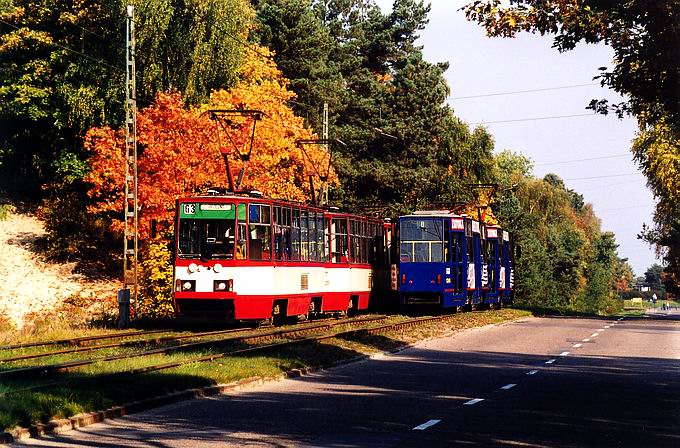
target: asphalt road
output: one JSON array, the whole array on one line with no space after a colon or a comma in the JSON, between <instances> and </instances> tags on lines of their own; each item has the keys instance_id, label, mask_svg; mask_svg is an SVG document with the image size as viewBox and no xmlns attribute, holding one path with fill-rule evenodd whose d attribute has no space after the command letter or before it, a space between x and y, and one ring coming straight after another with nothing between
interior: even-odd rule
<instances>
[{"instance_id":1,"label":"asphalt road","mask_svg":"<svg viewBox=\"0 0 680 448\"><path fill-rule=\"evenodd\" d=\"M72 431L60 436L22 442L26 444L54 447L224 447L449 447L453 446L598 447L680 447L680 323L672 313L640 319L618 320L557 318L531 318L509 324L468 331L449 337L431 341L394 355L383 356L306 377L278 382L222 396L185 402Z\"/></svg>"}]
</instances>

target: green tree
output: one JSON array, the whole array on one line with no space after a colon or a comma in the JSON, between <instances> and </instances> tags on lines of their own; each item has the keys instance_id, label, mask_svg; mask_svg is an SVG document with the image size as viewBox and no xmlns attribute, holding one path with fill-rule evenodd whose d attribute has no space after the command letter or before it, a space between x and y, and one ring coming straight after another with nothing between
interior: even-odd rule
<instances>
[{"instance_id":1,"label":"green tree","mask_svg":"<svg viewBox=\"0 0 680 448\"><path fill-rule=\"evenodd\" d=\"M0 24L0 124L0 178L5 188L39 193L42 185L51 181L81 178L87 168L82 150L82 136L91 126L110 125L118 127L123 120L125 57L125 3L118 0L86 0L75 3L62 0L14 0L10 6L5 2ZM182 91L191 103L205 99L211 90L218 87L228 87L236 80L235 69L246 46L241 42L253 13L245 0L193 0L189 2L173 0L152 0L138 3L136 10L137 40L138 97L141 106L159 90L176 89Z\"/></svg>"},{"instance_id":2,"label":"green tree","mask_svg":"<svg viewBox=\"0 0 680 448\"><path fill-rule=\"evenodd\" d=\"M297 95L297 100L290 103L298 115L305 117L310 124L321 134L322 104L327 102L331 111L338 111L347 100L347 94L344 89L344 82L337 63L333 61L332 55L338 48L338 44L324 25L311 0L291 0L285 1L262 0L252 2L256 11L257 25L249 37L275 52L275 59L278 66L290 82L290 87Z\"/></svg>"},{"instance_id":3,"label":"green tree","mask_svg":"<svg viewBox=\"0 0 680 448\"><path fill-rule=\"evenodd\" d=\"M654 263L646 270L644 274L645 284L651 288L657 290L661 289L663 284L662 280L663 268L660 264Z\"/></svg>"},{"instance_id":4,"label":"green tree","mask_svg":"<svg viewBox=\"0 0 680 448\"><path fill-rule=\"evenodd\" d=\"M680 58L680 26L677 19L680 15L680 4L675 0L636 0L614 1L590 0L514 0L508 5L502 5L501 0L477 0L470 3L465 9L468 19L478 22L492 36L512 37L522 31L554 35L553 46L561 52L573 50L579 42L595 43L603 42L611 46L615 54L613 68L602 67L599 77L603 83L628 98L626 102L612 106L603 101L593 101L591 107L604 113L613 108L619 114L631 113L644 123L654 123L665 117L670 117L674 123L680 122L680 69L678 65Z\"/></svg>"},{"instance_id":5,"label":"green tree","mask_svg":"<svg viewBox=\"0 0 680 448\"><path fill-rule=\"evenodd\" d=\"M523 31L554 35L553 46L560 52L571 50L580 42L595 43L604 42L614 50L613 68L602 67L598 76L603 86L609 87L628 99L620 104L610 104L604 100L592 100L588 107L600 113L615 112L619 117L630 113L637 118L640 130L633 147L634 155L658 201L655 217L656 229L644 228L641 237L655 246L666 262L667 284L673 290L680 293L680 209L677 205L680 188L680 66L680 20L680 3L676 0L636 0L614 1L590 0L514 0L507 5L499 0L476 0L464 7L467 17L483 26L491 36L513 37L519 32Z\"/></svg>"},{"instance_id":6,"label":"green tree","mask_svg":"<svg viewBox=\"0 0 680 448\"><path fill-rule=\"evenodd\" d=\"M482 128L472 131L453 115L453 111L444 102L450 92L443 75L449 65L429 63L423 59L421 48L415 44L419 32L427 23L428 6L416 0L396 0L390 13L384 14L374 3L355 0L338 0L315 4L317 12L335 40L337 48L330 56L344 78L347 100L331 118L332 137L338 137L348 145L336 153L335 162L342 185L333 192L338 203L351 207L369 204L390 204L398 210L410 209L435 200L470 200L465 184L489 180L491 171L492 137Z\"/></svg>"},{"instance_id":7,"label":"green tree","mask_svg":"<svg viewBox=\"0 0 680 448\"><path fill-rule=\"evenodd\" d=\"M595 313L612 311L618 306L615 300L616 280L623 267L617 271L617 266L623 263L616 254L616 246L613 234L600 231L599 221L592 212L592 206L582 203L582 197L576 192L566 188L562 179L553 173L540 180L535 178L531 171L531 161L525 157L506 150L494 156L494 178L501 188L493 209L503 228L512 232L523 254L516 261L517 277L516 286L518 303L564 311L573 311Z\"/></svg>"}]
</instances>

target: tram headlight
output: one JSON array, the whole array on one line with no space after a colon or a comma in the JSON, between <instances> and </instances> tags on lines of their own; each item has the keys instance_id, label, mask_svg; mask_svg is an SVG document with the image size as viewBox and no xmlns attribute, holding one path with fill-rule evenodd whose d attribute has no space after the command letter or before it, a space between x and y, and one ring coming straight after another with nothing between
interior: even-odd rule
<instances>
[{"instance_id":1,"label":"tram headlight","mask_svg":"<svg viewBox=\"0 0 680 448\"><path fill-rule=\"evenodd\" d=\"M216 273L218 273L222 271L222 265L220 263L216 263L213 267L213 271Z\"/></svg>"},{"instance_id":2,"label":"tram headlight","mask_svg":"<svg viewBox=\"0 0 680 448\"><path fill-rule=\"evenodd\" d=\"M189 273L193 273L197 271L198 269L198 265L195 263L190 263L188 267L188 271Z\"/></svg>"}]
</instances>

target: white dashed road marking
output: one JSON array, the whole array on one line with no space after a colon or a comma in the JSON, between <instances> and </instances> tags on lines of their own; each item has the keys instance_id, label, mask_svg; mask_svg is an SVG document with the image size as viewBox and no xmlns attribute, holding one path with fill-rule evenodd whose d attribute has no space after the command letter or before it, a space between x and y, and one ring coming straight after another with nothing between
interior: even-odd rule
<instances>
[{"instance_id":1,"label":"white dashed road marking","mask_svg":"<svg viewBox=\"0 0 680 448\"><path fill-rule=\"evenodd\" d=\"M565 351L559 354L561 355L558 356L566 356L571 352L567 351Z\"/></svg>"},{"instance_id":2,"label":"white dashed road marking","mask_svg":"<svg viewBox=\"0 0 680 448\"><path fill-rule=\"evenodd\" d=\"M585 338L587 339L583 339L582 342L589 342L590 340L590 338Z\"/></svg>"},{"instance_id":3,"label":"white dashed road marking","mask_svg":"<svg viewBox=\"0 0 680 448\"><path fill-rule=\"evenodd\" d=\"M555 362L557 360L555 359L551 359L547 361L546 360L545 364L551 364Z\"/></svg>"},{"instance_id":4,"label":"white dashed road marking","mask_svg":"<svg viewBox=\"0 0 680 448\"><path fill-rule=\"evenodd\" d=\"M607 329L611 327L612 326L608 325L603 328Z\"/></svg>"},{"instance_id":5,"label":"white dashed road marking","mask_svg":"<svg viewBox=\"0 0 680 448\"><path fill-rule=\"evenodd\" d=\"M526 375L534 375L539 371L537 370L532 370L528 372L527 371Z\"/></svg>"},{"instance_id":6,"label":"white dashed road marking","mask_svg":"<svg viewBox=\"0 0 680 448\"><path fill-rule=\"evenodd\" d=\"M476 398L476 399L469 400L468 402L464 403L464 405L474 405L484 400L485 399L480 398Z\"/></svg>"},{"instance_id":7,"label":"white dashed road marking","mask_svg":"<svg viewBox=\"0 0 680 448\"><path fill-rule=\"evenodd\" d=\"M579 348L583 345L580 343L576 343L578 344L574 344L573 347L574 348Z\"/></svg>"},{"instance_id":8,"label":"white dashed road marking","mask_svg":"<svg viewBox=\"0 0 680 448\"><path fill-rule=\"evenodd\" d=\"M503 390L508 390L516 386L516 384L510 383L512 384L508 384L500 388Z\"/></svg>"},{"instance_id":9,"label":"white dashed road marking","mask_svg":"<svg viewBox=\"0 0 680 448\"><path fill-rule=\"evenodd\" d=\"M424 430L440 422L441 420L436 419L432 419L424 423L413 428L413 430Z\"/></svg>"},{"instance_id":10,"label":"white dashed road marking","mask_svg":"<svg viewBox=\"0 0 680 448\"><path fill-rule=\"evenodd\" d=\"M598 333L594 333L591 335L591 339L592 337L596 337L600 334Z\"/></svg>"}]
</instances>

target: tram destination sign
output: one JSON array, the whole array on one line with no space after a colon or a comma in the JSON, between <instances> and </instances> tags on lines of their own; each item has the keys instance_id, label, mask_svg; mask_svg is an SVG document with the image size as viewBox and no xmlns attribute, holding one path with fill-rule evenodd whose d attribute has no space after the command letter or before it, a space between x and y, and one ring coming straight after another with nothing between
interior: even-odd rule
<instances>
[{"instance_id":1,"label":"tram destination sign","mask_svg":"<svg viewBox=\"0 0 680 448\"><path fill-rule=\"evenodd\" d=\"M189 219L235 219L236 209L235 204L213 203L205 203L187 202L180 204L180 218Z\"/></svg>"}]
</instances>

